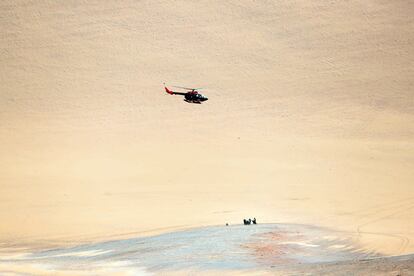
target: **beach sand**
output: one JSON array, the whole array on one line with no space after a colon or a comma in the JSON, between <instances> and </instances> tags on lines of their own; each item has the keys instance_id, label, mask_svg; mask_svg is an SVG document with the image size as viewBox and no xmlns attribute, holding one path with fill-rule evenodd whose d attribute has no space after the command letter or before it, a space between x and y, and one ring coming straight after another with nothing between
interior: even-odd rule
<instances>
[{"instance_id":1,"label":"beach sand","mask_svg":"<svg viewBox=\"0 0 414 276\"><path fill-rule=\"evenodd\" d=\"M187 275L209 274L240 275L330 275L376 275L382 273L389 275L408 275L414 273L414 254L396 257L389 257L365 250L355 240L354 235L335 232L329 229L297 224L276 224L238 225L201 227L146 237L123 239L41 250L24 251L0 255L0 272L24 273L39 275Z\"/></svg>"}]
</instances>

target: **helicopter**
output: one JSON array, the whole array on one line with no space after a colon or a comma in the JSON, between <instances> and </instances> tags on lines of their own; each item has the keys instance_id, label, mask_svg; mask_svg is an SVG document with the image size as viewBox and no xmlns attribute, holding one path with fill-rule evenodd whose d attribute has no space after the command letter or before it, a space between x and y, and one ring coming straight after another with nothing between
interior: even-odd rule
<instances>
[{"instance_id":1,"label":"helicopter","mask_svg":"<svg viewBox=\"0 0 414 276\"><path fill-rule=\"evenodd\" d=\"M191 103L201 104L203 102L208 100L208 98L196 91L202 88L189 88L185 87L175 86L173 87L183 89L189 91L187 92L176 92L171 90L165 86L165 82L164 84L165 90L168 94L173 95L183 95L184 97L184 101Z\"/></svg>"}]
</instances>

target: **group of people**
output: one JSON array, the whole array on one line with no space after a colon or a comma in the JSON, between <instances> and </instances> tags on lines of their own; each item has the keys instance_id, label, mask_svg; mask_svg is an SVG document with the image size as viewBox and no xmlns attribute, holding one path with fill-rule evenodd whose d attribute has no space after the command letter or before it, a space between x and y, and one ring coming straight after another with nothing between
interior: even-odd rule
<instances>
[{"instance_id":1,"label":"group of people","mask_svg":"<svg viewBox=\"0 0 414 276\"><path fill-rule=\"evenodd\" d=\"M257 224L256 219L255 217L253 220L249 218L250 219L244 219L243 222L244 220L244 225Z\"/></svg>"}]
</instances>

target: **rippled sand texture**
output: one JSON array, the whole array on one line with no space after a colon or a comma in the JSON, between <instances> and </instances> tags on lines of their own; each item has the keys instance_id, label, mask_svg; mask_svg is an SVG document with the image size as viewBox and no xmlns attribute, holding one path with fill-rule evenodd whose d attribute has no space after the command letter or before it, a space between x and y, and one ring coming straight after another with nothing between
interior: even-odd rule
<instances>
[{"instance_id":1,"label":"rippled sand texture","mask_svg":"<svg viewBox=\"0 0 414 276\"><path fill-rule=\"evenodd\" d=\"M82 243L89 240L106 240L205 225L240 223L243 218L256 216L260 222L281 222L317 225L356 235L358 242L367 251L394 255L414 252L414 120L413 71L414 5L412 1L174 1L1 1L0 9L0 239L5 246L16 245L34 248L65 243ZM163 84L204 87L209 101L201 105L191 105L163 92ZM246 244L247 248L265 255L274 250Z\"/></svg>"},{"instance_id":2,"label":"rippled sand texture","mask_svg":"<svg viewBox=\"0 0 414 276\"><path fill-rule=\"evenodd\" d=\"M220 271L225 273L235 271L245 272L256 271L278 271L302 265L363 260L379 256L371 252L366 251L354 243L354 236L319 228L302 225L265 224L248 226L241 225L208 227L170 233L142 238L135 238L80 245L73 247L56 248L48 250L33 251L25 254L5 254L0 257L0 267L10 265L18 272L24 272L27 267L34 267L43 268L42 273L82 273L86 272L95 273L126 272L147 274L155 274L187 272L209 272Z\"/></svg>"}]
</instances>

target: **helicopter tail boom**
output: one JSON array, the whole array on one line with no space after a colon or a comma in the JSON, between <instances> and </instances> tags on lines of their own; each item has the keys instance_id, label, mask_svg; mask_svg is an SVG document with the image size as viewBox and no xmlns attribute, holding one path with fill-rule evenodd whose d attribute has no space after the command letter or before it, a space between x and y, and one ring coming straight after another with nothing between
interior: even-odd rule
<instances>
[{"instance_id":1,"label":"helicopter tail boom","mask_svg":"<svg viewBox=\"0 0 414 276\"><path fill-rule=\"evenodd\" d=\"M178 92L173 91L169 89L165 86L165 89L166 93L170 94L171 95L186 95L186 93Z\"/></svg>"}]
</instances>

